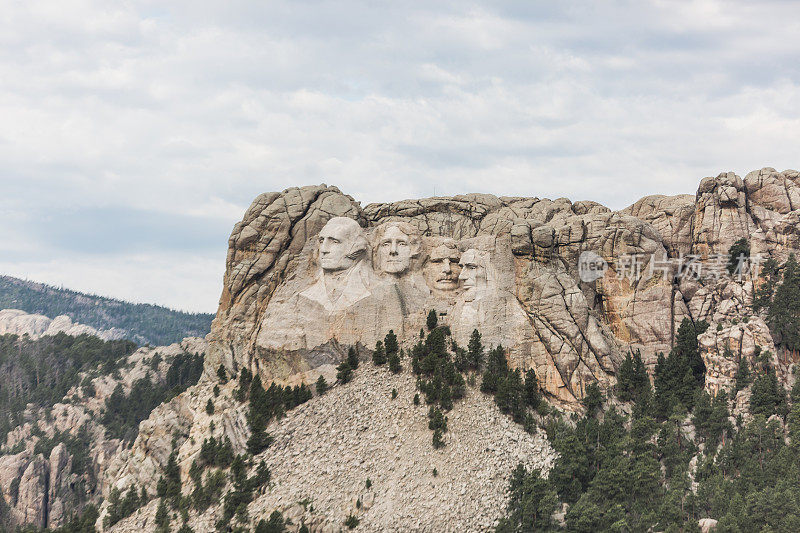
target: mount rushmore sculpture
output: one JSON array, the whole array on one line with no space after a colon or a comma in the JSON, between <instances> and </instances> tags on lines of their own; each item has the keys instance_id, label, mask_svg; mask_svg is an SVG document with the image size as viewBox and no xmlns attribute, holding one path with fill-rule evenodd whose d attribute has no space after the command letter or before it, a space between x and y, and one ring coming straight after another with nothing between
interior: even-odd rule
<instances>
[{"instance_id":1,"label":"mount rushmore sculpture","mask_svg":"<svg viewBox=\"0 0 800 533\"><path fill-rule=\"evenodd\" d=\"M450 326L457 343L466 344L474 329L485 330L485 337L494 344L516 346L521 336L532 334L523 309L513 296L513 277L505 283L494 266L492 255L505 252L510 258L511 251L491 237L458 241L444 237L425 237L410 223L394 221L366 230L350 217L334 217L327 222L316 237L308 240L305 259L298 269L308 275L288 279L276 292L266 308L257 342L259 347L274 351L312 350L335 338L339 344L372 346L391 330L402 339L413 337L424 326L428 311L435 310L443 323Z\"/></svg>"},{"instance_id":2,"label":"mount rushmore sculpture","mask_svg":"<svg viewBox=\"0 0 800 533\"><path fill-rule=\"evenodd\" d=\"M363 358L391 329L406 349L416 343L430 311L435 311L441 324L449 327L454 341L463 347L477 328L487 349L502 345L510 365L523 371L534 368L543 390L555 401L576 405L588 383L609 387L624 348L592 310L596 294L579 286L569 266L577 264L575 250L558 249L552 228L548 233L543 222L555 223L583 213L604 226L611 214L598 204L518 198L498 198L488 195L413 200L363 207L334 187L322 185L260 195L231 234L220 308L210 333L205 372L214 374L220 365L233 374L246 367L266 381L311 382L340 363L350 346L357 347ZM656 324L669 332L669 324ZM662 243L646 242L655 248Z\"/></svg>"}]
</instances>

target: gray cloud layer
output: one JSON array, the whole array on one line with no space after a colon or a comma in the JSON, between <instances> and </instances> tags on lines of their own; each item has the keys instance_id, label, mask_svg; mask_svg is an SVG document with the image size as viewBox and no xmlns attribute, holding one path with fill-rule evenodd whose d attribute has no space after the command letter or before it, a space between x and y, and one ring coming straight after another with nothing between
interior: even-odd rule
<instances>
[{"instance_id":1,"label":"gray cloud layer","mask_svg":"<svg viewBox=\"0 0 800 533\"><path fill-rule=\"evenodd\" d=\"M228 231L257 193L301 184L329 182L365 202L468 192L591 199L619 209L648 193L693 193L700 177L732 169L740 174L762 166L797 167L800 114L800 5L796 2L511 2L278 2L134 1L122 3L65 0L61 2L11 2L0 21L0 271L141 301L152 301L195 310L214 310L219 293Z\"/></svg>"}]
</instances>

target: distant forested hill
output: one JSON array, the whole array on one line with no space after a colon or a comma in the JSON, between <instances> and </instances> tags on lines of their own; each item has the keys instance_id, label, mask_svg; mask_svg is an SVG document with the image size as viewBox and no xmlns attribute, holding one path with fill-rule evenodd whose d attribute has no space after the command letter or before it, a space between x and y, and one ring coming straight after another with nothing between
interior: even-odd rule
<instances>
[{"instance_id":1,"label":"distant forested hill","mask_svg":"<svg viewBox=\"0 0 800 533\"><path fill-rule=\"evenodd\" d=\"M97 296L6 276L0 276L0 309L12 308L53 318L60 315L68 315L73 321L91 326L98 329L120 328L128 333L128 338L140 344L167 345L189 336L204 337L209 331L214 314L202 313L186 313L151 304L136 304L110 298Z\"/></svg>"}]
</instances>

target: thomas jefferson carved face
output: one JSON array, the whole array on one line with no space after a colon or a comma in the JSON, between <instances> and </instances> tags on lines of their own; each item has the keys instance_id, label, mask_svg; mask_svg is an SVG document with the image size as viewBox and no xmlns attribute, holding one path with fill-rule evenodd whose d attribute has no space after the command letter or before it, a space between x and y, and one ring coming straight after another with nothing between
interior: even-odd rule
<instances>
[{"instance_id":1,"label":"thomas jefferson carved face","mask_svg":"<svg viewBox=\"0 0 800 533\"><path fill-rule=\"evenodd\" d=\"M357 222L347 217L335 217L330 219L320 232L318 237L320 265L324 271L329 272L347 269L357 263L366 249L366 241L363 230Z\"/></svg>"},{"instance_id":2,"label":"thomas jefferson carved face","mask_svg":"<svg viewBox=\"0 0 800 533\"><path fill-rule=\"evenodd\" d=\"M377 263L380 269L389 274L399 275L409 269L412 258L417 256L419 251L419 239L414 228L408 224L400 223L389 223L378 229L377 256Z\"/></svg>"},{"instance_id":3,"label":"thomas jefferson carved face","mask_svg":"<svg viewBox=\"0 0 800 533\"><path fill-rule=\"evenodd\" d=\"M431 250L429 258L425 265L423 273L427 284L433 291L455 291L458 287L458 281L461 268L458 263L459 262L460 254L455 244L448 243L439 245Z\"/></svg>"},{"instance_id":4,"label":"thomas jefferson carved face","mask_svg":"<svg viewBox=\"0 0 800 533\"><path fill-rule=\"evenodd\" d=\"M488 254L473 249L469 249L462 254L460 261L461 272L459 278L462 282L465 289L474 289L479 290L486 287L488 277L487 272Z\"/></svg>"}]
</instances>

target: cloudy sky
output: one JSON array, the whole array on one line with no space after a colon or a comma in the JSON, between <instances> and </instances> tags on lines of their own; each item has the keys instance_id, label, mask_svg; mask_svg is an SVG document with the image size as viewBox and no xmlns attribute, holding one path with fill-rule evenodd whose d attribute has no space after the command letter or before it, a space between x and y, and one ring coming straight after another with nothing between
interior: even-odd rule
<instances>
[{"instance_id":1,"label":"cloudy sky","mask_svg":"<svg viewBox=\"0 0 800 533\"><path fill-rule=\"evenodd\" d=\"M756 2L715 1L491 2L280 1L6 0L0 13L0 272L115 297L213 313L220 292L228 234L256 194L304 184L329 183L365 203L470 192L595 200L619 209L648 194L694 193L700 178L731 170L741 175L767 165L781 169L800 167L800 3L792 1Z\"/></svg>"}]
</instances>

